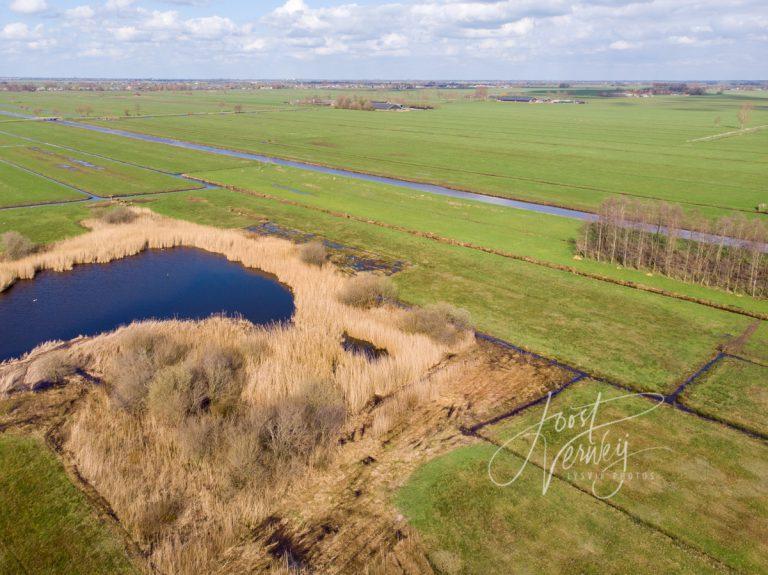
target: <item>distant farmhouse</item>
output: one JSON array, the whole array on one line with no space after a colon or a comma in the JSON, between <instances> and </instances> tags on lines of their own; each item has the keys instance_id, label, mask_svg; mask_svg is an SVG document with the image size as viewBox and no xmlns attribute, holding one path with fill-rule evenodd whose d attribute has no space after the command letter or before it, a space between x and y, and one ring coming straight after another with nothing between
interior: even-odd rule
<instances>
[{"instance_id":1,"label":"distant farmhouse","mask_svg":"<svg viewBox=\"0 0 768 575\"><path fill-rule=\"evenodd\" d=\"M541 98L526 96L517 96L507 95L505 96L494 96L493 99L500 102L532 103L539 104L586 104L587 101L575 99L563 99Z\"/></svg>"},{"instance_id":2,"label":"distant farmhouse","mask_svg":"<svg viewBox=\"0 0 768 575\"><path fill-rule=\"evenodd\" d=\"M371 101L371 104L375 110L391 111L396 110L403 110L407 109L406 106L399 104L386 101Z\"/></svg>"}]
</instances>

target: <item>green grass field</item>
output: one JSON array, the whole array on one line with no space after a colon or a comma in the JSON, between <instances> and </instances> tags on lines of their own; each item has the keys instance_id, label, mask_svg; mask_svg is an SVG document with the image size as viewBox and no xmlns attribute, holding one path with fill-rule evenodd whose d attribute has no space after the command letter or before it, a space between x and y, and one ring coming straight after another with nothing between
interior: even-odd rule
<instances>
[{"instance_id":1,"label":"green grass field","mask_svg":"<svg viewBox=\"0 0 768 575\"><path fill-rule=\"evenodd\" d=\"M635 283L768 315L768 301L742 297L717 290L592 260L574 259L576 238L580 233L582 222L571 219L435 195L398 187L309 172L294 168L271 165L257 164L248 167L207 172L192 172L193 176L222 185L228 185L312 207L339 212L366 219L428 233L554 264L572 267L582 272Z\"/></svg>"},{"instance_id":2,"label":"green grass field","mask_svg":"<svg viewBox=\"0 0 768 575\"><path fill-rule=\"evenodd\" d=\"M125 554L122 544L114 533L97 518L86 499L69 480L61 465L43 443L36 438L5 433L0 436L0 550L0 574L7 575L26 573L36 573L84 575L110 573L138 573Z\"/></svg>"},{"instance_id":3,"label":"green grass field","mask_svg":"<svg viewBox=\"0 0 768 575\"><path fill-rule=\"evenodd\" d=\"M763 366L732 358L726 358L714 366L712 370L694 384L687 388L681 398L682 403L700 412L724 421L735 423L747 429L768 435L768 366Z\"/></svg>"},{"instance_id":4,"label":"green grass field","mask_svg":"<svg viewBox=\"0 0 768 575\"><path fill-rule=\"evenodd\" d=\"M646 413L655 403L636 397L626 397L626 393L596 382L581 382L553 400L548 412L551 417L558 412L577 417L583 407L595 402L599 392L609 403L600 407L595 418L596 425L610 425L595 430L593 437L598 449L602 444L604 432L608 433L607 441L613 450L619 441L626 439L630 454L624 483L610 501L628 513L742 572L764 572L768 567L768 486L765 480L768 469L768 446L763 442L664 405ZM573 449L588 445L586 437L577 438L586 428L578 424L571 429L556 428L557 420L550 418L543 426L540 440L531 457L531 461L550 467L556 454L571 440ZM621 465L615 466L599 479L586 475L604 470L605 463L596 465L576 462L569 467L563 459L554 470L580 488L604 496L612 492L618 484L611 472L622 471ZM484 429L482 433L501 443L506 443L522 431L541 420L543 408L536 407L520 417L510 419ZM521 438L506 445L506 449L522 457L529 452L531 439ZM500 472L494 475L501 483L511 477Z\"/></svg>"},{"instance_id":5,"label":"green grass field","mask_svg":"<svg viewBox=\"0 0 768 575\"><path fill-rule=\"evenodd\" d=\"M746 357L768 366L768 322L761 322L757 329L747 341L741 353Z\"/></svg>"},{"instance_id":6,"label":"green grass field","mask_svg":"<svg viewBox=\"0 0 768 575\"><path fill-rule=\"evenodd\" d=\"M473 574L496 573L534 574L545 573L577 574L667 573L719 573L704 556L680 547L674 541L658 532L634 521L624 514L579 491L566 482L556 479L546 496L541 496L540 479L535 468L528 469L514 486L503 488L494 485L488 480L487 465L497 448L488 444L458 449L419 468L396 496L396 503L422 537L429 550L428 558L439 574ZM499 472L514 474L523 461L519 456L507 455L499 463Z\"/></svg>"},{"instance_id":7,"label":"green grass field","mask_svg":"<svg viewBox=\"0 0 768 575\"><path fill-rule=\"evenodd\" d=\"M36 243L44 244L85 233L87 229L80 225L80 221L90 216L90 204L76 203L71 205L43 206L39 207L7 210L0 210L0 233L11 231L16 231L23 234Z\"/></svg>"},{"instance_id":8,"label":"green grass field","mask_svg":"<svg viewBox=\"0 0 768 575\"><path fill-rule=\"evenodd\" d=\"M0 148L0 160L15 165L93 194L105 197L174 191L201 187L194 183L155 171L49 145L31 145L23 147L14 147Z\"/></svg>"},{"instance_id":9,"label":"green grass field","mask_svg":"<svg viewBox=\"0 0 768 575\"><path fill-rule=\"evenodd\" d=\"M454 101L435 110L403 113L370 113L322 108L291 114L279 112L239 117L202 116L136 119L108 122L104 125L231 148L274 155L511 197L592 210L607 196L619 193L682 203L690 211L697 209L709 216L740 210L753 213L756 205L767 200L764 185L768 169L762 150L768 142L768 130L699 143L692 140L738 129L736 117L739 106L750 97L711 96L697 98L663 97L648 99L593 99L586 105L536 105L490 102ZM757 106L750 121L752 126L768 124L768 111Z\"/></svg>"},{"instance_id":10,"label":"green grass field","mask_svg":"<svg viewBox=\"0 0 768 575\"><path fill-rule=\"evenodd\" d=\"M3 148L0 148L0 207L17 206L48 202L63 201L83 199L88 197L77 191L15 166L4 162L2 158Z\"/></svg>"},{"instance_id":11,"label":"green grass field","mask_svg":"<svg viewBox=\"0 0 768 575\"><path fill-rule=\"evenodd\" d=\"M21 138L31 139L35 145L50 143L83 152L102 156L115 160L171 173L179 173L196 170L210 170L236 167L251 164L249 161L167 146L162 144L143 142L85 130L80 130L50 122L17 122L1 126L0 137L12 138L13 142L29 145L29 141Z\"/></svg>"}]
</instances>

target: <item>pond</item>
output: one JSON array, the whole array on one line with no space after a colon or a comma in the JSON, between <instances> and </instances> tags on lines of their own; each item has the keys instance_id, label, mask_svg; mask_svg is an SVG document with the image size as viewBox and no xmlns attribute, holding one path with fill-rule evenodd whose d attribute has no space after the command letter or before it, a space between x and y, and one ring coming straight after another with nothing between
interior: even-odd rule
<instances>
[{"instance_id":1,"label":"pond","mask_svg":"<svg viewBox=\"0 0 768 575\"><path fill-rule=\"evenodd\" d=\"M137 255L108 263L80 265L67 272L42 271L32 280L21 280L0 295L0 361L19 356L43 342L55 339L68 340L79 335L94 335L137 320L150 319L200 319L216 314L239 315L256 324L267 324L290 319L294 311L293 297L289 289L278 282L274 277L229 261L222 256L191 248L174 248L166 250L149 250Z\"/></svg>"}]
</instances>

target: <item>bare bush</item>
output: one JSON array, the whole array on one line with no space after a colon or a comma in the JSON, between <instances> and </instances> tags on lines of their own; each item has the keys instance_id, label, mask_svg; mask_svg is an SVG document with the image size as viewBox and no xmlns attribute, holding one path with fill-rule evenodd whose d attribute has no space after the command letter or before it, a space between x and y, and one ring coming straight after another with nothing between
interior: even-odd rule
<instances>
[{"instance_id":1,"label":"bare bush","mask_svg":"<svg viewBox=\"0 0 768 575\"><path fill-rule=\"evenodd\" d=\"M136 523L136 529L142 541L149 542L157 541L163 533L167 531L177 520L183 512L183 503L181 498L172 494L165 493L153 500L148 502L138 515Z\"/></svg>"},{"instance_id":2,"label":"bare bush","mask_svg":"<svg viewBox=\"0 0 768 575\"><path fill-rule=\"evenodd\" d=\"M401 324L402 329L407 332L425 334L439 343L450 344L456 343L472 328L471 317L468 311L461 308L457 308L449 304L442 303L432 304L422 308L415 308L409 311L404 317Z\"/></svg>"},{"instance_id":3,"label":"bare bush","mask_svg":"<svg viewBox=\"0 0 768 575\"><path fill-rule=\"evenodd\" d=\"M365 308L374 307L395 299L397 294L396 287L390 278L373 274L357 275L346 284L339 294L339 300L343 303L354 307Z\"/></svg>"},{"instance_id":4,"label":"bare bush","mask_svg":"<svg viewBox=\"0 0 768 575\"><path fill-rule=\"evenodd\" d=\"M77 372L77 367L74 361L65 350L57 350L46 354L31 365L27 374L27 380L33 389L49 385L57 385L63 383L67 378Z\"/></svg>"},{"instance_id":5,"label":"bare bush","mask_svg":"<svg viewBox=\"0 0 768 575\"><path fill-rule=\"evenodd\" d=\"M162 368L156 373L149 386L147 401L147 405L149 413L164 424L178 425L185 420L188 416L199 412L207 407L209 399L206 393L205 384L188 364L178 364Z\"/></svg>"},{"instance_id":6,"label":"bare bush","mask_svg":"<svg viewBox=\"0 0 768 575\"><path fill-rule=\"evenodd\" d=\"M115 406L129 411L142 408L148 393L150 381L159 368L175 364L183 358L187 351L185 346L161 334L154 333L151 329L140 327L126 333L119 351L112 357L107 366L107 377L111 384L110 398Z\"/></svg>"},{"instance_id":7,"label":"bare bush","mask_svg":"<svg viewBox=\"0 0 768 575\"><path fill-rule=\"evenodd\" d=\"M315 240L301 246L299 251L300 259L305 263L312 265L321 266L326 262L328 255L326 248L322 242Z\"/></svg>"},{"instance_id":8,"label":"bare bush","mask_svg":"<svg viewBox=\"0 0 768 575\"><path fill-rule=\"evenodd\" d=\"M214 452L221 433L221 419L217 417L205 414L199 416L187 418L180 426L177 433L177 440L182 451L189 459L203 459L211 456Z\"/></svg>"},{"instance_id":9,"label":"bare bush","mask_svg":"<svg viewBox=\"0 0 768 575\"><path fill-rule=\"evenodd\" d=\"M12 260L18 260L34 253L38 247L35 244L23 235L15 231L10 231L0 235L0 244L2 247L2 252L5 259Z\"/></svg>"},{"instance_id":10,"label":"bare bush","mask_svg":"<svg viewBox=\"0 0 768 575\"><path fill-rule=\"evenodd\" d=\"M138 217L136 213L127 206L119 206L104 211L100 214L100 218L103 222L111 224L116 224L131 223Z\"/></svg>"}]
</instances>

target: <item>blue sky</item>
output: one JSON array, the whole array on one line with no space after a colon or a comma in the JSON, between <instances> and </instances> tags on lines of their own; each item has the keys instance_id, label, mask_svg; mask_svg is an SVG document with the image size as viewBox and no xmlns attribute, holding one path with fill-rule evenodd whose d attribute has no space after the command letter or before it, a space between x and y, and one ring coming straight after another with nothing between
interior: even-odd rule
<instances>
[{"instance_id":1,"label":"blue sky","mask_svg":"<svg viewBox=\"0 0 768 575\"><path fill-rule=\"evenodd\" d=\"M255 1L187 0L0 0L0 76L160 77L167 78L510 79L574 80L607 79L768 79L768 0L413 0L277 0Z\"/></svg>"}]
</instances>

